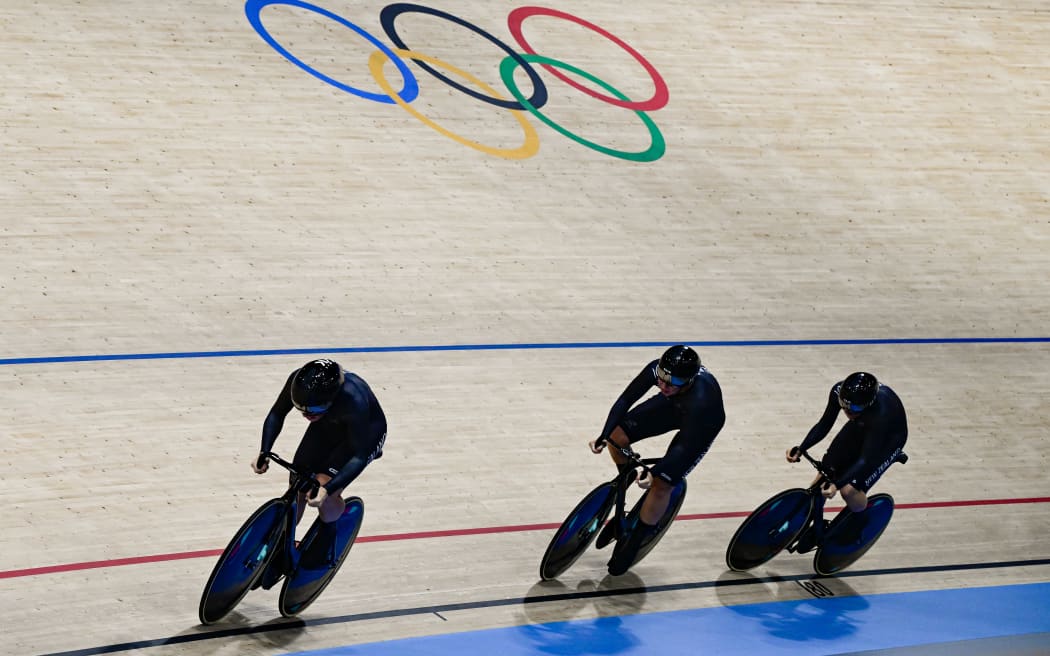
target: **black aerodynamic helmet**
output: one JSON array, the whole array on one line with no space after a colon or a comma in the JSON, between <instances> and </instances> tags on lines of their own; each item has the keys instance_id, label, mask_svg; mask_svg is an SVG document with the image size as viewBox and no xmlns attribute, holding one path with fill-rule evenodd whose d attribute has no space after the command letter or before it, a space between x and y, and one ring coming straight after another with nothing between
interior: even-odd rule
<instances>
[{"instance_id":1,"label":"black aerodynamic helmet","mask_svg":"<svg viewBox=\"0 0 1050 656\"><path fill-rule=\"evenodd\" d=\"M699 372L701 364L698 354L691 347L684 345L675 345L666 350L659 360L656 371L658 378L667 384L682 387L692 382Z\"/></svg>"},{"instance_id":2,"label":"black aerodynamic helmet","mask_svg":"<svg viewBox=\"0 0 1050 656\"><path fill-rule=\"evenodd\" d=\"M856 413L860 412L869 407L875 402L879 385L875 376L865 372L857 372L849 375L840 385L838 395L839 404L842 409Z\"/></svg>"},{"instance_id":3,"label":"black aerodynamic helmet","mask_svg":"<svg viewBox=\"0 0 1050 656\"><path fill-rule=\"evenodd\" d=\"M293 404L299 411L309 415L320 415L330 408L343 384L345 377L344 371L338 363L327 359L317 359L307 363L294 374L291 386L291 397Z\"/></svg>"}]
</instances>

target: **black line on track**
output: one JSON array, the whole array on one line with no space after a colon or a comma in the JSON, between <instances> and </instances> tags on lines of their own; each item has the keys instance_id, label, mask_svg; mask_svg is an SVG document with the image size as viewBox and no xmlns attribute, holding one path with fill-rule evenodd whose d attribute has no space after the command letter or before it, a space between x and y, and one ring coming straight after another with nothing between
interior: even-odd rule
<instances>
[{"instance_id":1,"label":"black line on track","mask_svg":"<svg viewBox=\"0 0 1050 656\"><path fill-rule=\"evenodd\" d=\"M68 651L47 653L40 656L93 656L163 646L207 641L240 636L301 629L312 626L322 626L405 616L442 613L527 604L543 603L700 589L819 579L842 579L886 575L915 574L951 571L966 571L1050 565L1050 557L1037 559L888 568L839 572L833 576L806 574L707 581L701 581L617 589L587 591L504 599L485 600L386 610L305 620L297 619L254 626L205 631L156 639L112 644Z\"/></svg>"}]
</instances>

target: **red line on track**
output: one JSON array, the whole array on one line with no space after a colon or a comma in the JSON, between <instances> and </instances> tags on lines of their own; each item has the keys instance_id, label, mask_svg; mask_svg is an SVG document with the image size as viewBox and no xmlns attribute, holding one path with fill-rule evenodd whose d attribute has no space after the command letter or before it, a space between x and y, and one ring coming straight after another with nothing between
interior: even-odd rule
<instances>
[{"instance_id":1,"label":"red line on track","mask_svg":"<svg viewBox=\"0 0 1050 656\"><path fill-rule=\"evenodd\" d=\"M221 549L196 551L83 562L4 571L0 571L0 579L14 578L101 568L218 556L222 553ZM487 534L552 530L560 527L559 523L539 524L440 530L358 537L357 543L468 536ZM1050 502L1050 496L1029 498L973 500L896 504L895 509L915 509L1046 503ZM750 512L726 512L679 515L676 521L736 518L746 517ZM836 512L842 508L826 508L826 512Z\"/></svg>"}]
</instances>

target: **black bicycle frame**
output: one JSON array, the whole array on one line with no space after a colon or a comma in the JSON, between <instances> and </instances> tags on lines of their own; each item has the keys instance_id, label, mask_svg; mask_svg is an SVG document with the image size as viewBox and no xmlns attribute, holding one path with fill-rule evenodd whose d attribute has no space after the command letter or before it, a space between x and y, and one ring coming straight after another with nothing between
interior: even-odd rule
<instances>
[{"instance_id":1,"label":"black bicycle frame","mask_svg":"<svg viewBox=\"0 0 1050 656\"><path fill-rule=\"evenodd\" d=\"M289 511L284 514L283 522L284 537L282 541L282 556L281 561L286 571L290 567L295 546L295 530L299 513L299 495L305 493L309 496L317 491L320 485L312 473L298 470L294 464L283 459L274 453L268 452L260 455L260 460L265 458L274 462L290 472L294 476L288 488L281 498L287 502ZM288 572L282 570L281 575Z\"/></svg>"},{"instance_id":2,"label":"black bicycle frame","mask_svg":"<svg viewBox=\"0 0 1050 656\"><path fill-rule=\"evenodd\" d=\"M610 521L617 522L617 536L626 536L627 531L625 507L627 490L629 486L628 479L631 473L641 469L651 477L652 471L650 466L659 462L660 458L642 458L628 446L621 446L610 440L606 440L606 444L627 458L634 467L623 471L616 477L616 492L613 517Z\"/></svg>"},{"instance_id":3,"label":"black bicycle frame","mask_svg":"<svg viewBox=\"0 0 1050 656\"><path fill-rule=\"evenodd\" d=\"M811 516L812 527L816 546L822 544L824 536L825 526L823 519L823 515L826 498L822 492L829 484L833 484L833 479L821 462L813 458L805 451L796 447L794 453L801 455L816 469L821 477L806 491L814 496L813 509ZM909 460L907 454L901 451L893 461L903 464ZM794 544L790 545L787 550L792 553L798 542L797 539ZM801 534L805 534L805 528Z\"/></svg>"},{"instance_id":4,"label":"black bicycle frame","mask_svg":"<svg viewBox=\"0 0 1050 656\"><path fill-rule=\"evenodd\" d=\"M810 517L810 524L812 525L815 544L820 544L824 536L823 512L826 501L823 491L827 486L833 484L832 478L824 468L821 462L811 457L807 451L796 448L795 453L802 456L817 470L819 477L806 491L813 496L813 507ZM798 543L796 539L795 544L790 545L787 551L793 551L793 547ZM807 533L805 527L800 535Z\"/></svg>"}]
</instances>

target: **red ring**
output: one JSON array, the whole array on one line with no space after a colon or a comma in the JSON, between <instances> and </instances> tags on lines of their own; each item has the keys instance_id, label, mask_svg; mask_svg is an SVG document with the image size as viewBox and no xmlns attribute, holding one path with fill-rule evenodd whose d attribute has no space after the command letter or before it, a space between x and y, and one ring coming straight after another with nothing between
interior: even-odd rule
<instances>
[{"instance_id":1,"label":"red ring","mask_svg":"<svg viewBox=\"0 0 1050 656\"><path fill-rule=\"evenodd\" d=\"M514 38L526 53L533 55L539 54L525 41L522 30L523 21L531 16L541 15L561 18L585 27L605 37L619 46L643 66L654 82L656 89L652 98L645 101L625 101L590 89L550 65L543 65L543 68L562 81L591 96L610 104L635 111L655 111L667 105L669 98L669 91L666 82L652 64L633 48L622 40L604 29L579 17L554 9L532 6L515 8L508 16L508 27Z\"/></svg>"}]
</instances>

